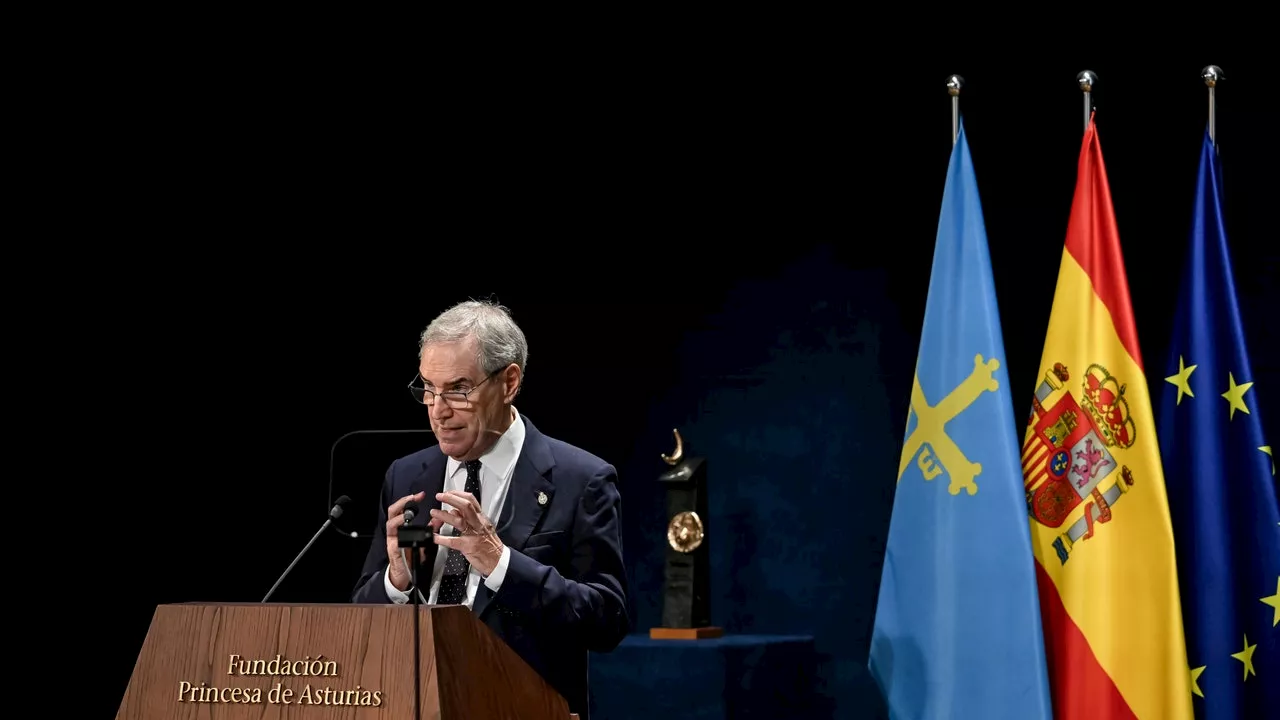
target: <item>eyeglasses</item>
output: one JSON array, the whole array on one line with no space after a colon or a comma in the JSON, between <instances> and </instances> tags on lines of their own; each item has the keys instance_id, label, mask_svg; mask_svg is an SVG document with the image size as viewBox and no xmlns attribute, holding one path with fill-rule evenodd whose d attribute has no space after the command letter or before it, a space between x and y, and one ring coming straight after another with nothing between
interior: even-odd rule
<instances>
[{"instance_id":1,"label":"eyeglasses","mask_svg":"<svg viewBox=\"0 0 1280 720\"><path fill-rule=\"evenodd\" d=\"M450 408L463 409L471 407L474 403L469 396L491 379L502 371L501 369L488 374L481 382L466 390L453 390L442 392L438 392L425 387L425 381L420 374L415 374L414 378L408 386L415 401L428 406L433 406L437 396L443 398Z\"/></svg>"}]
</instances>

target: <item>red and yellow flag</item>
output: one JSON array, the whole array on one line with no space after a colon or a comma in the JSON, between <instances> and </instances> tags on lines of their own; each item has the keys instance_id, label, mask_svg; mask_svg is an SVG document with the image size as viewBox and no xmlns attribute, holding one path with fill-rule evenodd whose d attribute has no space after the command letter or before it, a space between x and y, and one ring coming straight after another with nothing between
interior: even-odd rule
<instances>
[{"instance_id":1,"label":"red and yellow flag","mask_svg":"<svg viewBox=\"0 0 1280 720\"><path fill-rule=\"evenodd\" d=\"M1096 127L1090 119L1079 158L1077 184L1041 364L1041 373L1023 443L1022 458L1055 718L1061 720L1108 720L1124 718L1175 720L1193 718L1172 529L1151 402L1142 363L1118 232Z\"/></svg>"}]
</instances>

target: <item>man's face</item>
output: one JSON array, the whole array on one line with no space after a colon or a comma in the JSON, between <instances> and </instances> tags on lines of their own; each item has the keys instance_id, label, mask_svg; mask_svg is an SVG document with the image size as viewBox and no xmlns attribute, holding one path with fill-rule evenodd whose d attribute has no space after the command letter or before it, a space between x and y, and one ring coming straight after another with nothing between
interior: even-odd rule
<instances>
[{"instance_id":1,"label":"man's face","mask_svg":"<svg viewBox=\"0 0 1280 720\"><path fill-rule=\"evenodd\" d=\"M423 351L419 372L427 390L439 393L467 393L465 400L437 395L428 408L431 426L443 453L461 461L477 458L489 448L509 423L510 408L507 404L518 386L519 370L517 366L509 366L491 377L486 376L478 364L475 339L468 339L460 342L429 345Z\"/></svg>"}]
</instances>

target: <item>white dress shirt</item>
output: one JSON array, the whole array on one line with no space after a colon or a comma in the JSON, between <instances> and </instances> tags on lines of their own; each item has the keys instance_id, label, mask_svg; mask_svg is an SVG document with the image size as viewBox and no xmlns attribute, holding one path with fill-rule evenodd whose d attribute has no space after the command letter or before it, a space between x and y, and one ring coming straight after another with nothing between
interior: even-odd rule
<instances>
[{"instance_id":1,"label":"white dress shirt","mask_svg":"<svg viewBox=\"0 0 1280 720\"><path fill-rule=\"evenodd\" d=\"M508 429L480 459L481 504L485 515L496 525L499 520L512 478L514 468L522 449L525 437L525 427L519 413L512 406L513 421ZM476 568L470 567L464 604L469 608L473 604L479 584L482 580L491 591L496 592L500 589L509 563L510 549L504 546L501 557L492 573L487 577L482 577ZM465 490L466 474L465 465L451 457L446 460L444 492ZM448 550L442 546L437 546L428 597L424 599L419 591L420 603L435 604ZM398 589L390 582L389 567L384 574L384 585L388 596L394 603L403 604L411 600L409 594ZM445 524L440 533L451 533L453 526ZM432 502L435 498L424 498L424 504ZM446 502L442 509L453 509Z\"/></svg>"}]
</instances>

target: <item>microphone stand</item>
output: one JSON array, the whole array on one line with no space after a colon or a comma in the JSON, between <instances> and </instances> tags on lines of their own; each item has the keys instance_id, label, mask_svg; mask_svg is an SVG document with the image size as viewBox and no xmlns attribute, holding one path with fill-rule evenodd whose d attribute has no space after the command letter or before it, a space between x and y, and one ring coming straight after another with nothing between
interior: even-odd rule
<instances>
[{"instance_id":1,"label":"microphone stand","mask_svg":"<svg viewBox=\"0 0 1280 720\"><path fill-rule=\"evenodd\" d=\"M411 595L413 611L413 655L414 717L419 720L421 716L420 691L421 676L420 657L420 592L418 579L419 571L419 554L429 543L431 531L429 526L415 526L404 524L397 529L398 544L401 549L409 548L411 557L410 567L411 571Z\"/></svg>"},{"instance_id":2,"label":"microphone stand","mask_svg":"<svg viewBox=\"0 0 1280 720\"><path fill-rule=\"evenodd\" d=\"M345 506L351 502L348 496L344 495L339 498L331 509L328 517L324 523L294 559L266 594L261 602L266 604L284 580L322 534L327 529L343 514Z\"/></svg>"}]
</instances>

